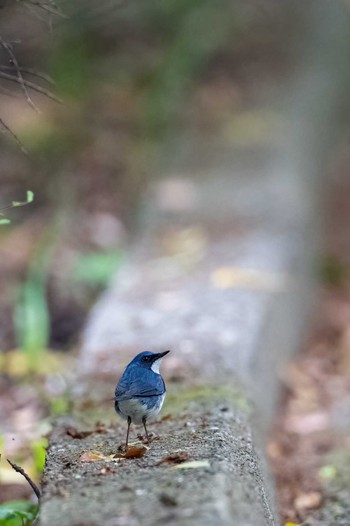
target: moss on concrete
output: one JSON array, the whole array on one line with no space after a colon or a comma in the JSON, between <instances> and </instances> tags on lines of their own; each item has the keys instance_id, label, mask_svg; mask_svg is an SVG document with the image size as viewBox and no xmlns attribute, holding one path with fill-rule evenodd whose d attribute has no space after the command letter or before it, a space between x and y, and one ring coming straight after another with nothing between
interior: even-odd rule
<instances>
[{"instance_id":1,"label":"moss on concrete","mask_svg":"<svg viewBox=\"0 0 350 526\"><path fill-rule=\"evenodd\" d=\"M350 451L346 449L338 449L328 455L327 462L320 471L320 476L323 481L324 486L325 498L322 507L309 519L305 522L305 526L348 526L350 514Z\"/></svg>"},{"instance_id":2,"label":"moss on concrete","mask_svg":"<svg viewBox=\"0 0 350 526\"><path fill-rule=\"evenodd\" d=\"M231 385L224 384L220 386L211 384L203 385L197 385L190 387L183 387L171 386L168 390L163 412L175 413L186 410L194 404L203 406L222 405L223 408L232 409L236 409L244 413L250 414L252 407L251 401L248 398L238 386L237 384L232 382Z\"/></svg>"}]
</instances>

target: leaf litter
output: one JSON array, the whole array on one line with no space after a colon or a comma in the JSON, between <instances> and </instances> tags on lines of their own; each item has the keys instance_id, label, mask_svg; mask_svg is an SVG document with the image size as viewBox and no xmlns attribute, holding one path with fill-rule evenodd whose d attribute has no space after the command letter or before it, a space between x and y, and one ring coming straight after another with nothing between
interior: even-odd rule
<instances>
[{"instance_id":1,"label":"leaf litter","mask_svg":"<svg viewBox=\"0 0 350 526\"><path fill-rule=\"evenodd\" d=\"M158 463L158 465L165 463L175 464L179 464L189 460L190 456L188 452L182 451L176 451L161 459Z\"/></svg>"},{"instance_id":2,"label":"leaf litter","mask_svg":"<svg viewBox=\"0 0 350 526\"><path fill-rule=\"evenodd\" d=\"M124 453L118 452L110 455L106 455L101 452L96 450L92 450L84 452L79 456L79 461L83 463L98 462L96 461L112 462L116 460L123 459L130 459L139 458L143 457L149 448L143 444L138 443L134 443L129 445L128 450Z\"/></svg>"},{"instance_id":3,"label":"leaf litter","mask_svg":"<svg viewBox=\"0 0 350 526\"><path fill-rule=\"evenodd\" d=\"M268 452L275 475L278 501L284 526L295 526L299 524L315 524L325 526L332 524L349 524L348 517L349 485L347 476L343 477L341 467L345 465L349 447L350 414L349 409L350 386L349 381L350 359L350 253L348 240L350 233L350 184L348 180L340 180L330 188L326 246L323 262L329 267L320 276L322 280L318 297L317 316L303 349L288 368L284 379L285 395L278 412L268 448ZM337 515L335 521L332 517L333 512Z\"/></svg>"},{"instance_id":4,"label":"leaf litter","mask_svg":"<svg viewBox=\"0 0 350 526\"><path fill-rule=\"evenodd\" d=\"M65 431L67 435L74 439L83 439L93 434L101 434L106 433L107 429L105 425L99 423L99 424L96 425L95 429L86 431L81 431L76 428L77 427L72 426L68 426Z\"/></svg>"}]
</instances>

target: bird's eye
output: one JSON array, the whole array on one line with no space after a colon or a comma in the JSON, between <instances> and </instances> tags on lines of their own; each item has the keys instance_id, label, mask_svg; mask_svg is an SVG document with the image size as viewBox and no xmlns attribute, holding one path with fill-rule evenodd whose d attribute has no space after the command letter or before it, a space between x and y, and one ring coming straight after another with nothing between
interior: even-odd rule
<instances>
[{"instance_id":1,"label":"bird's eye","mask_svg":"<svg viewBox=\"0 0 350 526\"><path fill-rule=\"evenodd\" d=\"M146 356L142 359L146 362L149 362L150 360L150 356Z\"/></svg>"}]
</instances>

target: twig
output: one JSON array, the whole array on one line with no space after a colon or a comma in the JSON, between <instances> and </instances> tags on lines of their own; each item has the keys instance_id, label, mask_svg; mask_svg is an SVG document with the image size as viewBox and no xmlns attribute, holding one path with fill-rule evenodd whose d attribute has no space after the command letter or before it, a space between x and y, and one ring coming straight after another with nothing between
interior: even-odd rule
<instances>
[{"instance_id":1,"label":"twig","mask_svg":"<svg viewBox=\"0 0 350 526\"><path fill-rule=\"evenodd\" d=\"M24 82L25 86L37 92L42 94L58 103L62 103L62 100L54 95L54 94L38 85L27 80L23 79L23 84ZM0 78L2 78L6 80L18 83L18 78L12 75L6 73L2 71L0 71Z\"/></svg>"},{"instance_id":2,"label":"twig","mask_svg":"<svg viewBox=\"0 0 350 526\"><path fill-rule=\"evenodd\" d=\"M28 474L19 466L7 459L7 461L14 470L22 475L27 481L33 490L39 500L40 500L41 494L39 489L36 484L32 481Z\"/></svg>"},{"instance_id":3,"label":"twig","mask_svg":"<svg viewBox=\"0 0 350 526\"><path fill-rule=\"evenodd\" d=\"M69 18L61 12L57 7L58 6L53 5L53 7L45 3L42 3L38 1L26 1L28 2L23 2L28 5L29 4L45 11L53 15L59 16L65 18Z\"/></svg>"},{"instance_id":4,"label":"twig","mask_svg":"<svg viewBox=\"0 0 350 526\"><path fill-rule=\"evenodd\" d=\"M31 4L33 3L27 2L23 2L24 7L38 20L45 23L45 24L48 23L51 32L52 26L52 18L50 14L50 18L48 21L45 17L45 15L41 15L41 11L38 11L36 7Z\"/></svg>"},{"instance_id":5,"label":"twig","mask_svg":"<svg viewBox=\"0 0 350 526\"><path fill-rule=\"evenodd\" d=\"M28 93L27 87L17 61L15 54L13 53L11 45L4 41L0 35L0 44L7 52L14 66L18 80L18 81L22 88L24 94L29 105L38 113L40 113L40 111L34 103L30 96L29 91Z\"/></svg>"},{"instance_id":6,"label":"twig","mask_svg":"<svg viewBox=\"0 0 350 526\"><path fill-rule=\"evenodd\" d=\"M20 71L23 73L37 77L53 85L55 84L54 80L48 75L44 73L28 68L22 68L21 66ZM14 70L13 66L1 65L0 66L0 70L8 71L13 72Z\"/></svg>"},{"instance_id":7,"label":"twig","mask_svg":"<svg viewBox=\"0 0 350 526\"><path fill-rule=\"evenodd\" d=\"M0 126L2 126L7 133L12 136L12 137L16 142L24 154L28 155L28 153L26 149L24 147L22 143L15 133L6 125L4 121L0 118Z\"/></svg>"}]
</instances>

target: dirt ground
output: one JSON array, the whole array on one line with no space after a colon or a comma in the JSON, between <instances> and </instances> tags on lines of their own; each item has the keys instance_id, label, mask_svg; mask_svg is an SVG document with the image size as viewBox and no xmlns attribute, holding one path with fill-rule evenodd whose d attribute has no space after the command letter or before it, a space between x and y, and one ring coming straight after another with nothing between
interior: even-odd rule
<instances>
[{"instance_id":1,"label":"dirt ground","mask_svg":"<svg viewBox=\"0 0 350 526\"><path fill-rule=\"evenodd\" d=\"M348 475L350 463L350 404L350 298L349 275L350 248L349 243L350 184L343 178L333 188L328 199L328 208L326 250L321 271L322 284L315 312L315 320L308 339L299 355L290 365L283 379L283 395L269 442L268 452L276 479L277 492L282 520L298 524L316 526L349 525L350 480Z\"/></svg>"}]
</instances>

